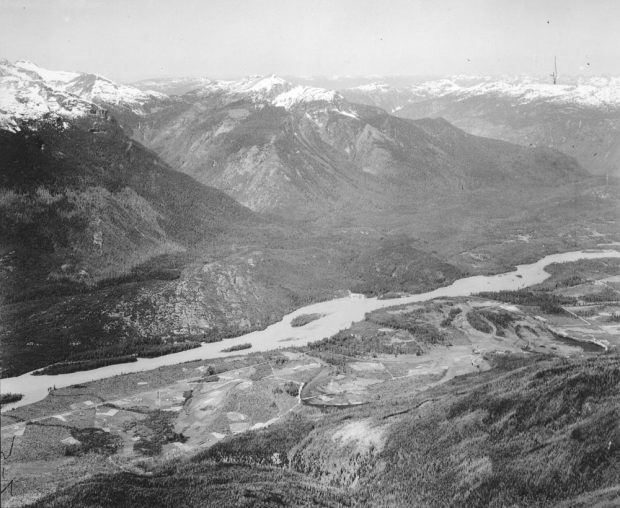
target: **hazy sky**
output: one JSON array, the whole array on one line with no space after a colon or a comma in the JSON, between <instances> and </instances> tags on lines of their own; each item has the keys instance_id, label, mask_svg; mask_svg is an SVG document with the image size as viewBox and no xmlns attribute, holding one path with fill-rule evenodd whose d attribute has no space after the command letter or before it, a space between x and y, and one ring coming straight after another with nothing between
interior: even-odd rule
<instances>
[{"instance_id":1,"label":"hazy sky","mask_svg":"<svg viewBox=\"0 0 620 508\"><path fill-rule=\"evenodd\" d=\"M313 75L435 75L465 73L470 74L549 74L557 54L560 74L620 74L620 0L200 0L0 0L0 56L10 60L27 59L47 68L96 72L121 82L150 77L204 75L217 78L234 77L250 74Z\"/></svg>"}]
</instances>

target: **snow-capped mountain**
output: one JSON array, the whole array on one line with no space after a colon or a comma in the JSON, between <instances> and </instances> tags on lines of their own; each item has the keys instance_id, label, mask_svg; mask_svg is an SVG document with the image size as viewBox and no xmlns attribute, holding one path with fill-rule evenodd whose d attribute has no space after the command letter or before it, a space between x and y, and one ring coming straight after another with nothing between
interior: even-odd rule
<instances>
[{"instance_id":1,"label":"snow-capped mountain","mask_svg":"<svg viewBox=\"0 0 620 508\"><path fill-rule=\"evenodd\" d=\"M9 62L3 62L7 65L13 67L14 72L19 73L28 73L33 77L37 76L46 81L52 83L66 83L78 77L81 74L77 72L56 71L45 69L32 62L24 60L20 60L11 65Z\"/></svg>"},{"instance_id":2,"label":"snow-capped mountain","mask_svg":"<svg viewBox=\"0 0 620 508\"><path fill-rule=\"evenodd\" d=\"M591 172L620 175L620 77L565 78L555 85L541 79L517 77L500 78L457 76L451 78L423 81L404 86L395 86L382 82L342 90L343 95L351 101L378 106L404 118L415 119L427 117L441 117L472 134L494 138L529 146L543 146L555 148L575 157Z\"/></svg>"},{"instance_id":3,"label":"snow-capped mountain","mask_svg":"<svg viewBox=\"0 0 620 508\"><path fill-rule=\"evenodd\" d=\"M233 100L242 97L250 97L256 101L267 101L274 105L289 109L297 104L315 102L337 102L343 100L343 96L334 90L315 86L309 86L274 75L267 76L255 75L235 80L215 80L203 77L168 78L145 80L134 83L134 87L144 90L150 89L160 91L168 94L181 95L190 92L194 96L204 97L206 95L217 93L227 95Z\"/></svg>"},{"instance_id":4,"label":"snow-capped mountain","mask_svg":"<svg viewBox=\"0 0 620 508\"><path fill-rule=\"evenodd\" d=\"M38 119L51 116L69 119L87 115L95 108L94 104L77 96L58 89L32 70L14 66L6 62L0 62L0 128L13 131L18 130L20 122Z\"/></svg>"},{"instance_id":5,"label":"snow-capped mountain","mask_svg":"<svg viewBox=\"0 0 620 508\"><path fill-rule=\"evenodd\" d=\"M12 62L0 61L0 127L13 130L17 129L20 122L39 119L50 115L70 119L97 113L101 108L115 107L139 115L149 111L163 101L167 100L167 96L158 92L143 91L133 87L116 83L101 76L92 74L47 70L27 61Z\"/></svg>"},{"instance_id":6,"label":"snow-capped mountain","mask_svg":"<svg viewBox=\"0 0 620 508\"><path fill-rule=\"evenodd\" d=\"M218 93L223 94L233 100L241 98L249 98L254 101L269 103L274 106L290 109L302 104L317 103L329 103L342 105L344 98L341 94L333 90L295 84L275 75L268 76L249 76L239 80L227 81L223 80L206 82L192 92L195 96L202 97L211 94Z\"/></svg>"},{"instance_id":7,"label":"snow-capped mountain","mask_svg":"<svg viewBox=\"0 0 620 508\"><path fill-rule=\"evenodd\" d=\"M340 94L334 91L324 89L298 85L276 96L272 102L274 105L290 109L299 104L315 102L340 103L344 102L344 97Z\"/></svg>"},{"instance_id":8,"label":"snow-capped mountain","mask_svg":"<svg viewBox=\"0 0 620 508\"><path fill-rule=\"evenodd\" d=\"M178 77L162 78L146 79L130 83L130 85L141 90L147 91L152 90L168 95L182 95L190 91L201 87L214 81L207 77L186 76L188 77Z\"/></svg>"},{"instance_id":9,"label":"snow-capped mountain","mask_svg":"<svg viewBox=\"0 0 620 508\"><path fill-rule=\"evenodd\" d=\"M586 79L582 78L573 83L561 84L542 83L532 78L518 78L495 80L491 78L486 78L481 82L475 84L475 78L462 77L453 79L446 79L422 83L411 87L412 95L422 97L443 97L449 95L456 95L462 97L472 97L484 95L494 95L513 98L522 103L542 100L562 104L576 104L581 106L602 107L620 107L620 78L607 78L601 77Z\"/></svg>"},{"instance_id":10,"label":"snow-capped mountain","mask_svg":"<svg viewBox=\"0 0 620 508\"><path fill-rule=\"evenodd\" d=\"M248 95L260 100L272 99L276 96L292 87L292 84L281 78L275 75L267 76L261 76L259 75L246 77L239 80L227 81L229 80L212 81L206 84L197 90L198 94L209 93L219 91L234 95Z\"/></svg>"},{"instance_id":11,"label":"snow-capped mountain","mask_svg":"<svg viewBox=\"0 0 620 508\"><path fill-rule=\"evenodd\" d=\"M386 105L385 101L391 97L393 101L388 110L395 113L409 103L413 103L432 98L442 98L451 96L456 99L488 95L512 98L524 103L542 100L562 104L574 104L582 106L620 108L620 77L566 78L565 83L553 84L530 77L507 77L497 78L486 76L454 76L448 78L424 81L406 86L396 86L383 82L376 82L345 89L342 93L356 99L366 98L365 102L371 101L376 105L380 103Z\"/></svg>"},{"instance_id":12,"label":"snow-capped mountain","mask_svg":"<svg viewBox=\"0 0 620 508\"><path fill-rule=\"evenodd\" d=\"M14 65L18 70L27 71L41 77L48 85L56 89L77 95L83 99L113 105L120 105L131 108L136 113L140 113L142 108L151 101L166 99L167 95L153 91L146 91L130 86L117 83L97 74L56 71L52 71L42 68L31 62L25 61L18 61Z\"/></svg>"},{"instance_id":13,"label":"snow-capped mountain","mask_svg":"<svg viewBox=\"0 0 620 508\"><path fill-rule=\"evenodd\" d=\"M152 101L164 100L168 97L158 92L145 92L129 86L119 84L97 75L91 74L82 74L65 84L64 90L89 100L96 102L98 101L110 105L116 105L128 107L136 114L142 113L145 106Z\"/></svg>"}]
</instances>

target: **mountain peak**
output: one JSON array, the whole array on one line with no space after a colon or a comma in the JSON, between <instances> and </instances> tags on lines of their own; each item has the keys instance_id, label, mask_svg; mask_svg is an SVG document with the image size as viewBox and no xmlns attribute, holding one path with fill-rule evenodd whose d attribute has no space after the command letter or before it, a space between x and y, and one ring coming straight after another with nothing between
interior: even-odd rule
<instances>
[{"instance_id":1,"label":"mountain peak","mask_svg":"<svg viewBox=\"0 0 620 508\"><path fill-rule=\"evenodd\" d=\"M73 118L86 115L90 112L98 109L94 102L126 108L137 114L143 113L145 105L156 99L167 99L166 95L155 92L146 92L130 86L118 84L97 74L57 71L46 69L30 61L20 60L14 63L4 60L0 64L0 125L4 128L11 130L19 129L19 122L38 119L50 114L66 118Z\"/></svg>"},{"instance_id":2,"label":"mountain peak","mask_svg":"<svg viewBox=\"0 0 620 508\"><path fill-rule=\"evenodd\" d=\"M21 70L33 72L46 81L65 83L79 76L80 74L76 72L58 71L50 70L42 67L28 60L18 60L12 65Z\"/></svg>"},{"instance_id":3,"label":"mountain peak","mask_svg":"<svg viewBox=\"0 0 620 508\"><path fill-rule=\"evenodd\" d=\"M291 89L294 85L286 80L273 74L269 76L255 75L246 77L239 80L231 81L219 81L215 83L215 87L223 90L230 94L243 95L249 95L259 99L272 99L279 94Z\"/></svg>"},{"instance_id":4,"label":"mountain peak","mask_svg":"<svg viewBox=\"0 0 620 508\"><path fill-rule=\"evenodd\" d=\"M224 80L207 82L198 89L197 93L204 95L212 93L224 93L235 98L240 96L247 97L256 102L266 102L278 107L289 109L304 103L319 102L341 102L345 100L343 96L336 91L315 87L295 84L275 74L265 75L252 75L233 81Z\"/></svg>"},{"instance_id":5,"label":"mountain peak","mask_svg":"<svg viewBox=\"0 0 620 508\"><path fill-rule=\"evenodd\" d=\"M344 97L336 91L300 85L298 85L276 96L272 101L273 105L290 109L295 106L303 103L320 102L328 102L330 103L344 101Z\"/></svg>"},{"instance_id":6,"label":"mountain peak","mask_svg":"<svg viewBox=\"0 0 620 508\"><path fill-rule=\"evenodd\" d=\"M254 91L270 91L279 88L289 88L293 85L286 80L273 74L269 76L258 76L254 77L254 82L250 81L250 86L249 90Z\"/></svg>"}]
</instances>

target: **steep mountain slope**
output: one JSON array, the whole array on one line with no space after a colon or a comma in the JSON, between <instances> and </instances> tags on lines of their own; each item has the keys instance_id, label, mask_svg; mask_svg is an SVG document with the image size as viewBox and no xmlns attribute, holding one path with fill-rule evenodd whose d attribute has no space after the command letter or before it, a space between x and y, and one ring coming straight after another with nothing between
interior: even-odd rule
<instances>
[{"instance_id":1,"label":"steep mountain slope","mask_svg":"<svg viewBox=\"0 0 620 508\"><path fill-rule=\"evenodd\" d=\"M184 104L142 118L138 124L129 125L134 137L153 149L172 165L202 181L222 189L254 210L301 214L306 206L314 212L329 210L335 206L379 208L394 205L394 193L403 188L417 196L427 194L430 188L438 193L500 185L553 183L583 174L576 163L556 152L544 149L533 151L504 143L472 137L442 121L407 121L393 117L379 109L349 103L338 93L326 90L294 85L274 76L267 78L250 78L237 82L213 82L183 96Z\"/></svg>"},{"instance_id":2,"label":"steep mountain slope","mask_svg":"<svg viewBox=\"0 0 620 508\"><path fill-rule=\"evenodd\" d=\"M212 188L197 186L186 176L171 170L153 154L125 136L120 128L112 121L99 119L95 116L66 123L60 129L56 123L34 121L20 124L19 132L0 131L2 173L0 183L3 189L3 241L9 245L27 242L32 252L16 252L17 256L23 258L47 271L49 277L96 281L110 275L119 275L156 254L177 253L196 242L215 237L233 224L251 219L251 213L223 193Z\"/></svg>"},{"instance_id":3,"label":"steep mountain slope","mask_svg":"<svg viewBox=\"0 0 620 508\"><path fill-rule=\"evenodd\" d=\"M574 157L588 170L597 174L619 175L620 164L620 81L616 78L595 78L555 85L543 83L537 80L516 78L500 80L488 78L457 77L413 84L405 87L396 87L379 83L358 86L341 92L350 100L379 106L404 118L441 117L472 134L499 139L522 145L552 147Z\"/></svg>"},{"instance_id":4,"label":"steep mountain slope","mask_svg":"<svg viewBox=\"0 0 620 508\"><path fill-rule=\"evenodd\" d=\"M20 123L18 132L0 131L0 153L2 198L0 208L1 245L3 374L61 359L70 354L110 346L142 337L141 341L159 343L160 338L184 331L193 320L203 322L202 331L220 327L249 326L261 314L265 319L274 309L232 316L241 299L255 299L256 282L251 279L243 286L224 276L243 261L227 259L236 236L251 237L247 232L262 226L252 213L218 190L200 185L185 175L173 171L156 156L125 136L115 122L95 117L71 121L57 117L62 124L45 120ZM194 279L194 285L211 288L199 307L187 284ZM198 253L211 258L212 270L193 265ZM212 290L222 293L219 298L208 295Z\"/></svg>"},{"instance_id":5,"label":"steep mountain slope","mask_svg":"<svg viewBox=\"0 0 620 508\"><path fill-rule=\"evenodd\" d=\"M3 375L15 374L55 361L87 354L105 356L139 352L142 347L209 333L217 336L266 324L292 305L295 298L306 298L299 288L303 272L292 283L295 290L270 281L270 264L281 255L258 250L274 236L276 246L290 231L262 220L220 191L198 184L188 176L174 171L151 152L127 137L108 111L69 92L54 89L31 70L4 74L0 79L2 106L0 137L1 192L0 217Z\"/></svg>"}]
</instances>

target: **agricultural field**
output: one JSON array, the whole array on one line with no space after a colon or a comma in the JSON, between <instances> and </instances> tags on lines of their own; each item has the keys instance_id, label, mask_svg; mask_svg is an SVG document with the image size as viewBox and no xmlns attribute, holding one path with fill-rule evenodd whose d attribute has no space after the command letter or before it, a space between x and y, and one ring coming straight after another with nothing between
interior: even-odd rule
<instances>
[{"instance_id":1,"label":"agricultural field","mask_svg":"<svg viewBox=\"0 0 620 508\"><path fill-rule=\"evenodd\" d=\"M22 506L47 493L98 473L128 472L145 475L154 467L167 459L191 455L231 435L268 426L301 407L298 395L301 386L322 364L297 353L289 352L223 359L210 362L196 362L118 377L52 391L46 400L2 414L2 451L12 449L11 455L3 463L7 477L14 479L12 496L8 490L2 497L2 507Z\"/></svg>"},{"instance_id":2,"label":"agricultural field","mask_svg":"<svg viewBox=\"0 0 620 508\"><path fill-rule=\"evenodd\" d=\"M594 343L563 338L556 332L555 323L560 319L571 321L570 313L561 317L548 315L527 306L520 306L482 298L440 299L425 303L393 307L369 313L364 320L328 339L310 344L307 350L328 365L302 389L302 400L308 405L341 407L368 403L381 395L385 382L408 378L409 386L420 392L458 376L489 370L500 355L535 354L565 356L584 355L584 350L601 352L605 349Z\"/></svg>"},{"instance_id":3,"label":"agricultural field","mask_svg":"<svg viewBox=\"0 0 620 508\"><path fill-rule=\"evenodd\" d=\"M547 316L548 324L561 338L588 342L607 348L620 347L620 259L605 259L603 260L584 260L574 263L551 265L548 269L552 275L548 280L532 289L550 292L555 295L570 302L562 306L563 312Z\"/></svg>"}]
</instances>

